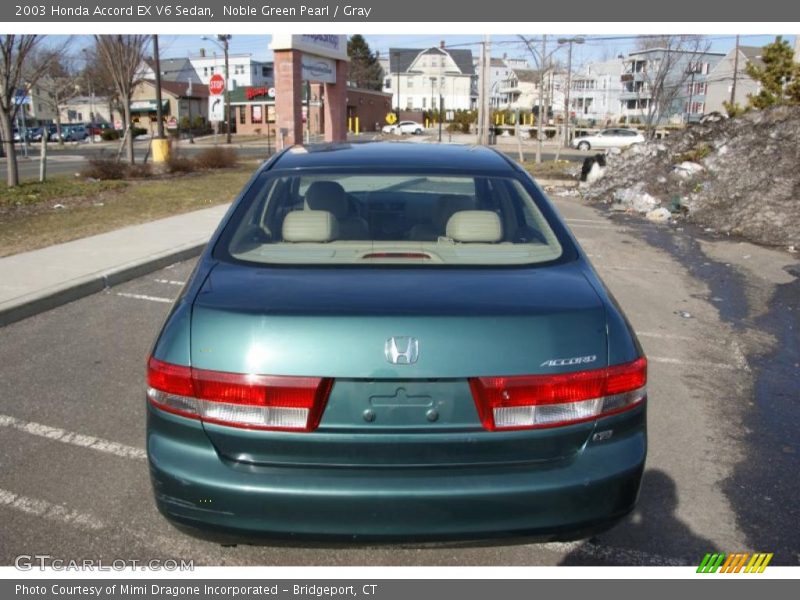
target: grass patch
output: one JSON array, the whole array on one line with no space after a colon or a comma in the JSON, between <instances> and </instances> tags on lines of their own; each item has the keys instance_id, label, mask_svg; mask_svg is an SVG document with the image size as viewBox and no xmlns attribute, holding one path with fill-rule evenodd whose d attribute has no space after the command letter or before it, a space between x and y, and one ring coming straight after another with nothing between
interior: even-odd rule
<instances>
[{"instance_id":1,"label":"grass patch","mask_svg":"<svg viewBox=\"0 0 800 600\"><path fill-rule=\"evenodd\" d=\"M63 202L64 208L46 208L44 212L0 214L0 256L6 256L109 231L123 227L230 202L252 175L257 163L251 162L232 169L194 173L181 176L125 182L115 181L81 182L65 180L63 189L69 191L72 184L95 187L80 187L82 199L77 202L69 202L65 196L49 196ZM44 185L56 184L55 180Z\"/></svg>"},{"instance_id":2,"label":"grass patch","mask_svg":"<svg viewBox=\"0 0 800 600\"><path fill-rule=\"evenodd\" d=\"M116 190L126 187L128 183L121 181L90 181L80 180L70 177L56 177L45 182L25 182L18 186L12 188L0 187L0 207L4 208L16 206L34 204L54 200L97 195L108 190Z\"/></svg>"},{"instance_id":3,"label":"grass patch","mask_svg":"<svg viewBox=\"0 0 800 600\"><path fill-rule=\"evenodd\" d=\"M574 180L575 176L572 174L576 168L576 164L569 161L558 160L560 161L545 161L538 163L531 161L522 162L522 167L529 173L536 178L547 179L563 179Z\"/></svg>"}]
</instances>

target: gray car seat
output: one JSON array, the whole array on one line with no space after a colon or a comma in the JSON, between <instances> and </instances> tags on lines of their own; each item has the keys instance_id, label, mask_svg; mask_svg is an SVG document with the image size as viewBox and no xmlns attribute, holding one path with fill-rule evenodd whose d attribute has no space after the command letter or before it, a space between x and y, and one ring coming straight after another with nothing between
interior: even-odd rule
<instances>
[{"instance_id":1,"label":"gray car seat","mask_svg":"<svg viewBox=\"0 0 800 600\"><path fill-rule=\"evenodd\" d=\"M340 184L330 181L316 181L311 184L305 194L305 202L307 207L312 210L326 211L332 213L338 223L338 239L345 240L363 240L370 239L368 222L359 216L350 214L350 208L347 195Z\"/></svg>"}]
</instances>

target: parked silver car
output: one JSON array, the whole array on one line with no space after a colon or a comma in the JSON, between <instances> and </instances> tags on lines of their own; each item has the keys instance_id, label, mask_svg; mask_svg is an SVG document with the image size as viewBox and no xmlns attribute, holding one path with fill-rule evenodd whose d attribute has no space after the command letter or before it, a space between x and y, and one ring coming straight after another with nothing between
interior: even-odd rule
<instances>
[{"instance_id":1,"label":"parked silver car","mask_svg":"<svg viewBox=\"0 0 800 600\"><path fill-rule=\"evenodd\" d=\"M644 142L645 140L642 134L636 130L623 128L610 128L591 135L573 138L570 146L583 150L618 148L624 148L634 144Z\"/></svg>"}]
</instances>

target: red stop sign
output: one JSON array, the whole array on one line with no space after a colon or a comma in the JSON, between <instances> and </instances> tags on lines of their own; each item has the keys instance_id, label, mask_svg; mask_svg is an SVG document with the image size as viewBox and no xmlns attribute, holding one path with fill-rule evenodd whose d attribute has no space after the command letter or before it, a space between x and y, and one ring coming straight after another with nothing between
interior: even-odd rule
<instances>
[{"instance_id":1,"label":"red stop sign","mask_svg":"<svg viewBox=\"0 0 800 600\"><path fill-rule=\"evenodd\" d=\"M225 81L224 77L220 74L213 74L209 81L209 91L211 95L219 95L223 93L225 86Z\"/></svg>"}]
</instances>

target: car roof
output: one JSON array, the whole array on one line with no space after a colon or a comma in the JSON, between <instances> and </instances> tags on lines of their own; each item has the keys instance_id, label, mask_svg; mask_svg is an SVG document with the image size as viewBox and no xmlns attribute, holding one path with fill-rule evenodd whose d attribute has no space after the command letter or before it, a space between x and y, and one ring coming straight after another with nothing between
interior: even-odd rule
<instances>
[{"instance_id":1,"label":"car roof","mask_svg":"<svg viewBox=\"0 0 800 600\"><path fill-rule=\"evenodd\" d=\"M461 171L479 170L500 172L509 174L514 172L513 164L503 155L491 149L480 146L402 142L371 142L369 143L341 143L300 146L294 146L279 156L270 167L276 169L341 168L406 169Z\"/></svg>"}]
</instances>

